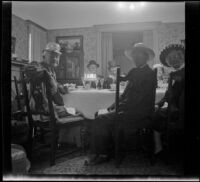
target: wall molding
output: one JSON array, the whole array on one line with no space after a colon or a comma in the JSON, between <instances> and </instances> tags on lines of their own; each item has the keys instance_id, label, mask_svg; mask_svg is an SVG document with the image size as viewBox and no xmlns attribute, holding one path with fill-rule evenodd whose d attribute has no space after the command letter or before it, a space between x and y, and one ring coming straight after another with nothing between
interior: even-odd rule
<instances>
[{"instance_id":1,"label":"wall molding","mask_svg":"<svg viewBox=\"0 0 200 182\"><path fill-rule=\"evenodd\" d=\"M31 24L47 32L48 30L40 25L30 20L26 20L26 21L28 25Z\"/></svg>"},{"instance_id":2,"label":"wall molding","mask_svg":"<svg viewBox=\"0 0 200 182\"><path fill-rule=\"evenodd\" d=\"M162 23L163 22L137 22L135 23L129 23L113 24L100 25L96 25L92 26L98 31L103 32L109 32L126 31L130 31L147 30L152 30L156 28L156 27Z\"/></svg>"}]
</instances>

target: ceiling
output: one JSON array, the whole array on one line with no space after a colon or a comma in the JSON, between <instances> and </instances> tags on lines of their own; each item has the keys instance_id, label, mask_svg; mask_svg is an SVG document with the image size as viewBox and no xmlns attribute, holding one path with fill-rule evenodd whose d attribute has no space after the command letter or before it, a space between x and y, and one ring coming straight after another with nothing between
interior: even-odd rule
<instances>
[{"instance_id":1,"label":"ceiling","mask_svg":"<svg viewBox=\"0 0 200 182\"><path fill-rule=\"evenodd\" d=\"M185 22L185 2L145 2L145 6L136 8L132 10L119 9L118 2L111 1L109 2L101 1L97 2L81 1L74 2L70 1L66 2L40 2L16 1L12 1L12 13L22 18L31 20L47 29L70 28L85 27L89 27L94 25L105 24L129 23L140 22L149 22L153 21L172 22ZM127 3L131 3L130 1Z\"/></svg>"}]
</instances>

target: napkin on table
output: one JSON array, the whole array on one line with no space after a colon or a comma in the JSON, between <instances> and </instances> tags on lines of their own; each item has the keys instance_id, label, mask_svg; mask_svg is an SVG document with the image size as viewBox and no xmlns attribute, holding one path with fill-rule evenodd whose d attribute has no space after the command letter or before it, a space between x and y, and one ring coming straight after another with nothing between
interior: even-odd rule
<instances>
[{"instance_id":1,"label":"napkin on table","mask_svg":"<svg viewBox=\"0 0 200 182\"><path fill-rule=\"evenodd\" d=\"M98 111L98 115L104 114L108 113L108 110L106 109L101 109Z\"/></svg>"}]
</instances>

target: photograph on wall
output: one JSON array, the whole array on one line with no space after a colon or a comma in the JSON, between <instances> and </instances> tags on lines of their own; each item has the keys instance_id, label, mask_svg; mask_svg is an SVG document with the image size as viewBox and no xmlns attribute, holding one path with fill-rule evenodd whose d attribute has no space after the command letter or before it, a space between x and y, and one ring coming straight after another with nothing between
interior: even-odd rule
<instances>
[{"instance_id":1,"label":"photograph on wall","mask_svg":"<svg viewBox=\"0 0 200 182\"><path fill-rule=\"evenodd\" d=\"M81 50L82 48L82 36L64 36L62 37L56 37L56 42L60 44L61 48L62 51L71 52L77 50Z\"/></svg>"}]
</instances>

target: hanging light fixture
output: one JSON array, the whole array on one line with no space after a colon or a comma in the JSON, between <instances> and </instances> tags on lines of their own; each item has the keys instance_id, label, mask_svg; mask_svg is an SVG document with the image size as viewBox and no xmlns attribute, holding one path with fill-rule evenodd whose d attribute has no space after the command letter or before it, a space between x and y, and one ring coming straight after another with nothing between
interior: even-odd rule
<instances>
[{"instance_id":1,"label":"hanging light fixture","mask_svg":"<svg viewBox=\"0 0 200 182\"><path fill-rule=\"evenodd\" d=\"M142 8L145 4L145 2L140 2L140 6L142 6Z\"/></svg>"},{"instance_id":2,"label":"hanging light fixture","mask_svg":"<svg viewBox=\"0 0 200 182\"><path fill-rule=\"evenodd\" d=\"M119 2L118 4L118 8L122 9L129 8L131 10L135 10L133 9L139 8L145 6L146 3L144 2L133 2L135 3L131 2L132 3L124 2Z\"/></svg>"},{"instance_id":3,"label":"hanging light fixture","mask_svg":"<svg viewBox=\"0 0 200 182\"><path fill-rule=\"evenodd\" d=\"M135 6L132 2L129 6L130 11L131 10L134 10L135 8Z\"/></svg>"},{"instance_id":4,"label":"hanging light fixture","mask_svg":"<svg viewBox=\"0 0 200 182\"><path fill-rule=\"evenodd\" d=\"M118 5L119 8L124 8L125 7L125 3L123 2L119 2Z\"/></svg>"}]
</instances>

